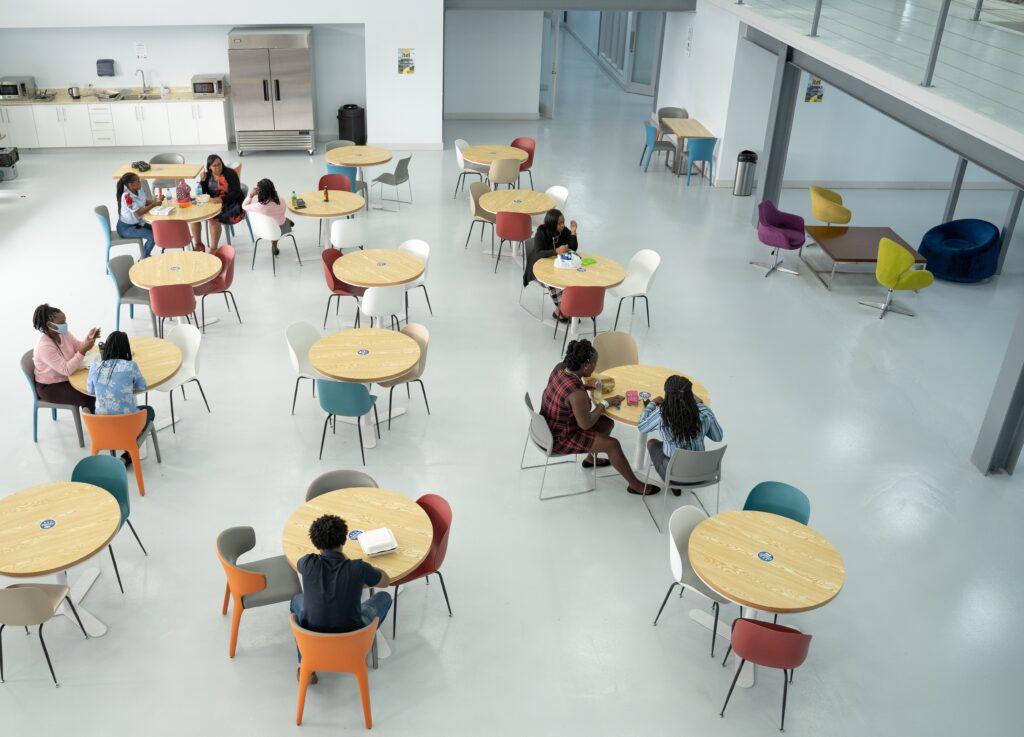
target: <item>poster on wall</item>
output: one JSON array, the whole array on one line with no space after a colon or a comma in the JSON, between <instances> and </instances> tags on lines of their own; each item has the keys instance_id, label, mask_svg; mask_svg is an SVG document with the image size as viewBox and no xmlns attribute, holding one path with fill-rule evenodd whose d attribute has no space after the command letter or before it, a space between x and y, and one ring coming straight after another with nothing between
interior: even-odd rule
<instances>
[{"instance_id":1,"label":"poster on wall","mask_svg":"<svg viewBox=\"0 0 1024 737\"><path fill-rule=\"evenodd\" d=\"M805 102L810 103L821 103L823 98L824 87L821 79L817 78L811 77L808 82L805 95Z\"/></svg>"},{"instance_id":2,"label":"poster on wall","mask_svg":"<svg viewBox=\"0 0 1024 737\"><path fill-rule=\"evenodd\" d=\"M410 75L415 73L415 52L413 48L398 48L398 74L403 75Z\"/></svg>"}]
</instances>

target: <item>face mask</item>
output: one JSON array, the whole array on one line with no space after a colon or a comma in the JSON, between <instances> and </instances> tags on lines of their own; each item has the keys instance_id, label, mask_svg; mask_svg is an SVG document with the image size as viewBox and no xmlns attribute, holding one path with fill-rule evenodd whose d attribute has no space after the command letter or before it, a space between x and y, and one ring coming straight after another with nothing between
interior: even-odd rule
<instances>
[{"instance_id":1,"label":"face mask","mask_svg":"<svg viewBox=\"0 0 1024 737\"><path fill-rule=\"evenodd\" d=\"M62 335L68 333L68 327L67 323L59 324L50 323L51 328L57 333Z\"/></svg>"}]
</instances>

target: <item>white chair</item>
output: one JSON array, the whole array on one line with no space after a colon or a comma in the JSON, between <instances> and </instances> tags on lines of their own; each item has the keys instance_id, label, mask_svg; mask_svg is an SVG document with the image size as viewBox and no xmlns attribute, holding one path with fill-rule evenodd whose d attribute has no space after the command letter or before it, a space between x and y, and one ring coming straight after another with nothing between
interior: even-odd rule
<instances>
[{"instance_id":1,"label":"white chair","mask_svg":"<svg viewBox=\"0 0 1024 737\"><path fill-rule=\"evenodd\" d=\"M311 323L301 321L291 324L286 331L286 340L288 347L291 364L297 375L293 397L292 414L293 416L300 382L303 378L310 380L313 385L313 397L315 397L317 373L311 364L308 356L310 348L321 336L319 331Z\"/></svg>"},{"instance_id":2,"label":"white chair","mask_svg":"<svg viewBox=\"0 0 1024 737\"><path fill-rule=\"evenodd\" d=\"M199 362L199 351L202 339L202 335L199 329L191 325L185 324L178 324L167 333L166 339L174 344L181 350L182 360L180 368L169 380L158 386L157 390L168 393L169 397L172 423L172 433L176 432L175 425L175 416L173 402L173 393L175 389L181 388L183 399L187 400L184 389L184 383L195 382L199 389L208 413L210 409L198 376Z\"/></svg>"},{"instance_id":3,"label":"white chair","mask_svg":"<svg viewBox=\"0 0 1024 737\"><path fill-rule=\"evenodd\" d=\"M554 208L563 211L568 198L569 192L568 188L560 185L555 185L548 188L545 193L553 198L555 202ZM532 217L532 223L535 229L543 223L546 213L542 213Z\"/></svg>"},{"instance_id":4,"label":"white chair","mask_svg":"<svg viewBox=\"0 0 1024 737\"><path fill-rule=\"evenodd\" d=\"M399 317L405 306L405 297L406 293L404 285L383 287L373 287L366 289L359 303L359 312L357 316L357 328L359 323L359 315L365 315L371 319L370 328L374 327L375 320L379 317L382 325L386 318L390 317L392 329L399 330L400 322Z\"/></svg>"},{"instance_id":5,"label":"white chair","mask_svg":"<svg viewBox=\"0 0 1024 737\"><path fill-rule=\"evenodd\" d=\"M468 248L468 243L474 228L477 223L481 223L481 230L480 237L482 241L484 230L486 225L490 225L492 230L491 247L493 252L494 240L494 230L496 219L496 215L487 211L480 206L479 201L480 197L485 194L490 190L487 184L479 182L475 182L470 185L469 207L472 219L464 248Z\"/></svg>"},{"instance_id":6,"label":"white chair","mask_svg":"<svg viewBox=\"0 0 1024 737\"><path fill-rule=\"evenodd\" d=\"M430 414L429 405L425 391L425 386L421 378L425 369L430 336L427 328L419 324L408 324L401 332L415 340L419 347L421 352L420 358L416 365L407 373L393 380L377 382L380 387L389 388L388 428L390 431L392 412L392 402L393 390L396 386L404 384L407 389L407 394L411 399L410 383L419 383L423 396L428 415Z\"/></svg>"},{"instance_id":7,"label":"white chair","mask_svg":"<svg viewBox=\"0 0 1024 737\"><path fill-rule=\"evenodd\" d=\"M254 238L253 259L251 268L254 269L258 245L261 240L270 240L273 247L282 237L281 228L273 218L260 213L249 213L250 222L253 232ZM295 237L291 232L284 235L292 238L297 258L301 266L301 258L299 254ZM272 253L273 272L276 277L276 259Z\"/></svg>"},{"instance_id":8,"label":"white chair","mask_svg":"<svg viewBox=\"0 0 1024 737\"><path fill-rule=\"evenodd\" d=\"M487 177L496 190L500 184L506 184L510 190L518 179L520 162L516 159L506 158L508 159L496 159L490 164Z\"/></svg>"},{"instance_id":9,"label":"white chair","mask_svg":"<svg viewBox=\"0 0 1024 737\"><path fill-rule=\"evenodd\" d=\"M598 353L598 361L595 367L595 373L602 373L608 369L620 366L639 364L638 350L635 340L627 333L619 331L607 331L596 336L593 341L593 347Z\"/></svg>"},{"instance_id":10,"label":"white chair","mask_svg":"<svg viewBox=\"0 0 1024 737\"><path fill-rule=\"evenodd\" d=\"M694 571L688 557L688 542L693 529L707 517L701 510L691 506L682 506L674 512L669 522L669 547L670 565L674 580L671 584L659 609L653 624L655 626L675 586L681 586L680 597L687 587L711 601L714 614L714 623L712 631L711 655L713 659L721 604L733 603L713 591L702 582Z\"/></svg>"},{"instance_id":11,"label":"white chair","mask_svg":"<svg viewBox=\"0 0 1024 737\"><path fill-rule=\"evenodd\" d=\"M426 285L426 281L429 265L430 246L423 240L412 239L404 241L399 247L399 250L406 251L415 255L424 261L424 270L421 276L411 282L404 284L405 292L405 320L408 325L409 322L409 300L408 295L411 290L418 288L423 288L430 315L432 316L432 310Z\"/></svg>"},{"instance_id":12,"label":"white chair","mask_svg":"<svg viewBox=\"0 0 1024 737\"><path fill-rule=\"evenodd\" d=\"M613 330L616 330L623 299L632 298L634 311L636 298L643 298L646 308L648 328L650 325L649 303L647 295L654 276L660 264L661 258L658 253L650 249L643 249L634 254L627 267L624 281L619 285L607 290L607 294L610 298L619 300L615 323Z\"/></svg>"},{"instance_id":13,"label":"white chair","mask_svg":"<svg viewBox=\"0 0 1024 737\"><path fill-rule=\"evenodd\" d=\"M668 489L679 488L689 490L705 513L708 513L703 503L693 490L714 485L716 485L716 515L719 511L720 493L721 465L727 444L715 449L699 451L676 449L669 460L666 469L665 484ZM660 533L661 529L645 497L643 502ZM662 516L664 517L667 511L668 492L664 495ZM651 473L652 463L649 457L646 471L648 479Z\"/></svg>"},{"instance_id":14,"label":"white chair","mask_svg":"<svg viewBox=\"0 0 1024 737\"><path fill-rule=\"evenodd\" d=\"M363 241L365 219L336 219L331 222L329 238L331 245L340 251L344 248L343 243L345 234L350 236L353 240ZM361 243L354 247L360 250L364 250L364 245ZM353 232L357 237L352 237ZM350 249L354 246L348 246Z\"/></svg>"},{"instance_id":15,"label":"white chair","mask_svg":"<svg viewBox=\"0 0 1024 737\"><path fill-rule=\"evenodd\" d=\"M521 470L537 468L543 466L544 470L538 498L543 501L588 493L596 490L597 472L597 463L593 467L593 483L588 488L547 497L542 494L546 479L546 473L549 465L558 465L571 462L576 468L577 453L567 459L550 463L551 458L559 456L553 450L553 436L546 420L534 410L528 391L525 395L525 403L530 415L530 423L521 460ZM539 451L544 454L545 460L544 464L524 465L525 461L526 450L531 443Z\"/></svg>"},{"instance_id":16,"label":"white chair","mask_svg":"<svg viewBox=\"0 0 1024 737\"><path fill-rule=\"evenodd\" d=\"M468 175L480 176L481 182L488 170L466 161L463 155L463 150L469 146L468 142L463 139L458 139L454 142L454 146L459 174L453 196L454 199L462 187L464 187L465 177Z\"/></svg>"}]
</instances>

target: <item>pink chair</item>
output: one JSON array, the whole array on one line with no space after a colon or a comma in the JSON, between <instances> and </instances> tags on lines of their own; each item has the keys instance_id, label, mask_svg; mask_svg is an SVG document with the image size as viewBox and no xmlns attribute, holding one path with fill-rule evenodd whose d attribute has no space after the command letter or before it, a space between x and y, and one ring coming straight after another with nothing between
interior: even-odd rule
<instances>
[{"instance_id":1,"label":"pink chair","mask_svg":"<svg viewBox=\"0 0 1024 737\"><path fill-rule=\"evenodd\" d=\"M183 249L192 246L192 241L188 223L178 220L154 220L152 225L154 240L154 245L162 250L178 248Z\"/></svg>"},{"instance_id":2,"label":"pink chair","mask_svg":"<svg viewBox=\"0 0 1024 737\"><path fill-rule=\"evenodd\" d=\"M214 255L222 261L222 269L216 278L207 283L194 288L194 294L201 297L201 321L203 333L205 330L205 297L211 294L222 293L229 311L231 311L231 304L234 304L236 316L241 325L241 319L233 293L229 290L233 282L235 255L234 246L226 245L218 248ZM230 294L231 303L227 302Z\"/></svg>"},{"instance_id":3,"label":"pink chair","mask_svg":"<svg viewBox=\"0 0 1024 737\"><path fill-rule=\"evenodd\" d=\"M525 151L528 155L527 159L520 164L520 172L526 172L530 175L531 189L533 189L532 170L536 145L535 139L528 137L518 137L511 142L511 146ZM519 186L517 179L517 187Z\"/></svg>"},{"instance_id":4,"label":"pink chair","mask_svg":"<svg viewBox=\"0 0 1024 737\"><path fill-rule=\"evenodd\" d=\"M318 190L322 192L325 187L329 190L336 191L352 192L351 180L347 175L341 174L325 174L320 177L318 185Z\"/></svg>"},{"instance_id":5,"label":"pink chair","mask_svg":"<svg viewBox=\"0 0 1024 737\"><path fill-rule=\"evenodd\" d=\"M344 255L339 249L327 248L322 253L322 259L326 284L331 293L328 299L324 322L325 330L331 300L337 298L336 309L336 315L340 310L340 296L353 297L358 302L359 298L365 293L366 289L347 284L337 279L333 272L333 266L336 260ZM359 312L357 308L356 315L358 321Z\"/></svg>"},{"instance_id":6,"label":"pink chair","mask_svg":"<svg viewBox=\"0 0 1024 737\"><path fill-rule=\"evenodd\" d=\"M532 220L529 214L498 211L496 218L495 231L500 240L498 253L495 265L494 273L496 273L500 259L502 248L505 241L518 242L523 246L525 262L525 245L532 237Z\"/></svg>"},{"instance_id":7,"label":"pink chair","mask_svg":"<svg viewBox=\"0 0 1024 737\"><path fill-rule=\"evenodd\" d=\"M187 285L154 286L149 290L151 310L158 317L159 337L163 338L164 334L163 326L165 318L176 318L185 317L191 325L191 318L196 318L195 309L197 305L194 287Z\"/></svg>"},{"instance_id":8,"label":"pink chair","mask_svg":"<svg viewBox=\"0 0 1024 737\"><path fill-rule=\"evenodd\" d=\"M425 511L431 522L433 531L431 546L425 559L414 571L397 581L392 581L395 590L392 615L393 629L393 640L396 636L399 587L421 578L427 578L429 583L429 575L436 573L440 581L450 618L452 613L443 577L440 570L445 558L448 544L448 538L452 521L452 512L449 503L441 496L434 494L426 494L417 499L417 504Z\"/></svg>"},{"instance_id":9,"label":"pink chair","mask_svg":"<svg viewBox=\"0 0 1024 737\"><path fill-rule=\"evenodd\" d=\"M758 205L758 237L761 242L771 248L774 262L768 263L751 261L750 264L766 270L765 277L776 271L798 276L799 272L784 267L780 255L779 250L797 250L805 244L804 220L800 216L780 211L771 201L765 200Z\"/></svg>"},{"instance_id":10,"label":"pink chair","mask_svg":"<svg viewBox=\"0 0 1024 737\"><path fill-rule=\"evenodd\" d=\"M724 713L741 672L747 661L765 667L783 669L784 675L784 685L782 715L780 731L784 730L785 711L788 686L792 679L793 670L803 664L807 656L812 636L804 634L798 630L780 625L744 618L737 618L732 623L731 647L741 659L720 715L724 717Z\"/></svg>"},{"instance_id":11,"label":"pink chair","mask_svg":"<svg viewBox=\"0 0 1024 737\"><path fill-rule=\"evenodd\" d=\"M596 319L603 311L605 295L605 287L592 287L576 286L566 288L563 292L559 309L563 315L570 318L591 318L594 326L594 333L596 337ZM561 353L564 353L570 326L567 324ZM553 339L557 336L559 324L556 321Z\"/></svg>"}]
</instances>

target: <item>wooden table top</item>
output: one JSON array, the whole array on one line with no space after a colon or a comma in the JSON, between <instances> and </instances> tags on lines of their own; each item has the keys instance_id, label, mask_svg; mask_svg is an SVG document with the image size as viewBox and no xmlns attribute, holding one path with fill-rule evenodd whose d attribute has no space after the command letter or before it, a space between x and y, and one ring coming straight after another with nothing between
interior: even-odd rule
<instances>
[{"instance_id":1,"label":"wooden table top","mask_svg":"<svg viewBox=\"0 0 1024 737\"><path fill-rule=\"evenodd\" d=\"M376 287L401 285L413 281L421 276L425 269L425 262L413 253L397 249L367 249L347 254L335 261L332 268L334 275L340 280L348 284L361 287Z\"/></svg>"},{"instance_id":2,"label":"wooden table top","mask_svg":"<svg viewBox=\"0 0 1024 737\"><path fill-rule=\"evenodd\" d=\"M193 286L205 284L218 276L223 266L219 258L208 253L174 249L170 251L143 259L132 266L129 272L129 277L133 284L145 289L150 289L156 286L162 286L186 284Z\"/></svg>"},{"instance_id":3,"label":"wooden table top","mask_svg":"<svg viewBox=\"0 0 1024 737\"><path fill-rule=\"evenodd\" d=\"M151 164L151 168L144 173L131 168L130 164L125 164L113 173L112 178L116 180L129 171L135 173L142 179L158 179L193 180L198 177L203 168L202 164Z\"/></svg>"},{"instance_id":4,"label":"wooden table top","mask_svg":"<svg viewBox=\"0 0 1024 737\"><path fill-rule=\"evenodd\" d=\"M386 148L373 146L347 146L333 149L325 153L325 160L329 163L341 166L363 167L385 163L392 159L392 151Z\"/></svg>"},{"instance_id":5,"label":"wooden table top","mask_svg":"<svg viewBox=\"0 0 1024 737\"><path fill-rule=\"evenodd\" d=\"M845 567L841 556L825 538L811 528L782 516L758 511L732 511L712 516L700 523L691 534L688 547L690 561L699 577L711 588L731 600L763 612L791 613L809 611L825 605L839 594L845 579Z\"/></svg>"},{"instance_id":6,"label":"wooden table top","mask_svg":"<svg viewBox=\"0 0 1024 737\"><path fill-rule=\"evenodd\" d=\"M393 379L406 373L413 368L420 359L421 351L415 340L400 332L376 328L358 328L335 332L316 341L309 350L309 359L314 368L323 375L338 380L365 383L371 383Z\"/></svg>"},{"instance_id":7,"label":"wooden table top","mask_svg":"<svg viewBox=\"0 0 1024 737\"><path fill-rule=\"evenodd\" d=\"M662 118L662 120L679 139L690 138L715 138L715 135L709 131L698 121L692 118Z\"/></svg>"},{"instance_id":8,"label":"wooden table top","mask_svg":"<svg viewBox=\"0 0 1024 737\"><path fill-rule=\"evenodd\" d=\"M181 350L172 341L146 336L134 336L129 339L133 357L147 383L146 391L151 390L170 379L181 366L182 358ZM91 394L87 390L87 382L89 370L87 366L71 375L70 382L74 388L85 394ZM97 345L89 355L96 355L98 361L99 351Z\"/></svg>"},{"instance_id":9,"label":"wooden table top","mask_svg":"<svg viewBox=\"0 0 1024 737\"><path fill-rule=\"evenodd\" d=\"M607 288L616 286L624 280L625 272L622 266L613 260L591 254L577 253L582 258L596 258L598 263L587 266L581 266L576 269L556 268L555 263L556 257L540 259L534 263L533 269L534 275L543 285L564 288L571 286L594 286Z\"/></svg>"},{"instance_id":10,"label":"wooden table top","mask_svg":"<svg viewBox=\"0 0 1024 737\"><path fill-rule=\"evenodd\" d=\"M215 202L211 199L204 204L193 204L188 207L179 207L175 201L165 200L165 205L175 207L168 215L157 215L150 211L144 215L144 219L151 223L158 220L173 220L191 223L207 220L220 214L222 208L221 203Z\"/></svg>"},{"instance_id":11,"label":"wooden table top","mask_svg":"<svg viewBox=\"0 0 1024 737\"><path fill-rule=\"evenodd\" d=\"M0 499L0 575L15 577L32 577L61 572L89 558L108 544L120 527L120 508L115 498L102 488L84 483L60 482L30 487Z\"/></svg>"},{"instance_id":12,"label":"wooden table top","mask_svg":"<svg viewBox=\"0 0 1024 737\"><path fill-rule=\"evenodd\" d=\"M595 395L595 401L614 395L625 396L627 390L635 390L639 392L649 392L651 399L664 394L664 385L667 378L673 375L680 375L690 379L693 384L694 393L701 401L710 406L709 394L704 386L685 373L662 367L647 365L626 365L603 370L600 375L614 379L614 385L611 391L605 391L600 395ZM642 398L636 406L629 406L624 399L619 409L614 406L609 407L605 413L614 420L630 425L636 426L644 409Z\"/></svg>"},{"instance_id":13,"label":"wooden table top","mask_svg":"<svg viewBox=\"0 0 1024 737\"><path fill-rule=\"evenodd\" d=\"M521 149L508 145L484 144L468 147L462 151L464 159L473 163L488 166L496 160L501 159L515 159L521 162L526 161L529 153Z\"/></svg>"},{"instance_id":14,"label":"wooden table top","mask_svg":"<svg viewBox=\"0 0 1024 737\"><path fill-rule=\"evenodd\" d=\"M876 263L880 239L884 237L892 240L901 245L913 254L917 264L925 264L926 260L921 254L892 230L886 227L859 227L806 225L806 231L833 261L839 263Z\"/></svg>"},{"instance_id":15,"label":"wooden table top","mask_svg":"<svg viewBox=\"0 0 1024 737\"><path fill-rule=\"evenodd\" d=\"M343 552L348 558L365 560L388 575L394 581L412 572L427 556L432 542L433 530L429 517L415 501L397 492L378 488L355 487L328 492L307 502L294 512L285 525L282 537L284 552L293 568L304 554L319 552L311 544L308 533L311 523L323 514L335 514L346 521L350 535L343 548ZM367 531L384 527L390 528L398 544L398 549L390 553L369 557L365 556L359 543L351 537L353 530Z\"/></svg>"},{"instance_id":16,"label":"wooden table top","mask_svg":"<svg viewBox=\"0 0 1024 737\"><path fill-rule=\"evenodd\" d=\"M492 213L496 213L500 211L523 213L533 216L545 213L556 207L556 200L546 193L529 190L507 189L489 191L480 197L479 204L485 210Z\"/></svg>"},{"instance_id":17,"label":"wooden table top","mask_svg":"<svg viewBox=\"0 0 1024 737\"><path fill-rule=\"evenodd\" d=\"M337 190L328 190L329 201L323 202L323 190L312 192L305 192L297 195L304 200L306 207L301 209L294 208L291 203L290 197L287 198L287 210L297 216L320 218L334 218L343 217L361 210L366 205L363 196L354 193Z\"/></svg>"}]
</instances>

